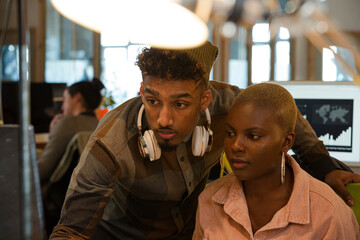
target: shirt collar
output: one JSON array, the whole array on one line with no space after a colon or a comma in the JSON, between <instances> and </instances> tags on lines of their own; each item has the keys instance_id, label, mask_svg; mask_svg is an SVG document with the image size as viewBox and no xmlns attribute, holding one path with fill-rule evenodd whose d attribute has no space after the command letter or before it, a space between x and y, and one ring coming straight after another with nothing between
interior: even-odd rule
<instances>
[{"instance_id":1,"label":"shirt collar","mask_svg":"<svg viewBox=\"0 0 360 240\"><path fill-rule=\"evenodd\" d=\"M285 206L276 213L272 221L270 222L268 227L271 227L273 221L276 217L277 228L279 225L287 225L288 223L305 224L310 224L310 203L309 180L309 176L298 164L290 155L287 155L287 162L292 169L294 174L294 184L292 193L288 202ZM240 217L248 216L248 210L242 186L241 181L237 180L236 176L234 176L232 181L228 185L221 188L213 195L212 200L220 204L224 205L224 211L236 220L236 218Z\"/></svg>"},{"instance_id":2,"label":"shirt collar","mask_svg":"<svg viewBox=\"0 0 360 240\"><path fill-rule=\"evenodd\" d=\"M290 155L287 155L288 163L292 169L294 174L294 183L293 190L287 205L289 213L288 221L291 222L301 224L310 224L310 208L311 210L310 201L310 189L309 176Z\"/></svg>"}]
</instances>

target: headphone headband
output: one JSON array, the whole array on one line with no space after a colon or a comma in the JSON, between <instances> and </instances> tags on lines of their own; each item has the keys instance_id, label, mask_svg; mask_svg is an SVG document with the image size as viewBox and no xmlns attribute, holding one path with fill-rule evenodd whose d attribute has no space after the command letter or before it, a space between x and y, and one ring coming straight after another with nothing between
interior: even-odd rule
<instances>
[{"instance_id":1,"label":"headphone headband","mask_svg":"<svg viewBox=\"0 0 360 240\"><path fill-rule=\"evenodd\" d=\"M142 104L138 114L137 123L138 130L141 131L142 129L141 123L142 117L144 110L144 104Z\"/></svg>"},{"instance_id":2,"label":"headphone headband","mask_svg":"<svg viewBox=\"0 0 360 240\"><path fill-rule=\"evenodd\" d=\"M208 125L208 128L211 124L211 118L210 113L208 108L207 107L205 111Z\"/></svg>"}]
</instances>

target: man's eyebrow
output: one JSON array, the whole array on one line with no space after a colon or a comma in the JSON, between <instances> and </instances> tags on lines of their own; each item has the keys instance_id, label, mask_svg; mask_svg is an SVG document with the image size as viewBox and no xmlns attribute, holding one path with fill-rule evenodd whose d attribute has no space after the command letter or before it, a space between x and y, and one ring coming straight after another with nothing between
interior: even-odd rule
<instances>
[{"instance_id":1,"label":"man's eyebrow","mask_svg":"<svg viewBox=\"0 0 360 240\"><path fill-rule=\"evenodd\" d=\"M181 94L177 94L170 96L173 98L192 98L192 96L190 94L186 93L179 93Z\"/></svg>"},{"instance_id":2,"label":"man's eyebrow","mask_svg":"<svg viewBox=\"0 0 360 240\"><path fill-rule=\"evenodd\" d=\"M232 130L234 130L234 128L228 123L227 123L224 125Z\"/></svg>"},{"instance_id":3,"label":"man's eyebrow","mask_svg":"<svg viewBox=\"0 0 360 240\"><path fill-rule=\"evenodd\" d=\"M171 95L171 98L194 98L188 93L181 93L177 94ZM159 92L152 90L148 88L145 88L144 91L144 93L147 93L155 96L159 96L160 95Z\"/></svg>"},{"instance_id":4,"label":"man's eyebrow","mask_svg":"<svg viewBox=\"0 0 360 240\"><path fill-rule=\"evenodd\" d=\"M154 91L148 88L145 88L144 93L148 93L156 96L159 96L159 93L156 91Z\"/></svg>"}]
</instances>

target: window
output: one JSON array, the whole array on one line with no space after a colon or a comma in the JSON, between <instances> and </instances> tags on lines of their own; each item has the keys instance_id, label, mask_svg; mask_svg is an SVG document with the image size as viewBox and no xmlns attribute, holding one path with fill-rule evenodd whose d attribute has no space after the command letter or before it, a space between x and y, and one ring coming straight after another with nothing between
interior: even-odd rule
<instances>
[{"instance_id":1,"label":"window","mask_svg":"<svg viewBox=\"0 0 360 240\"><path fill-rule=\"evenodd\" d=\"M1 61L0 68L1 70L0 79L16 81L19 80L19 49L18 45L8 44L10 45L6 45L2 46L1 56L0 57Z\"/></svg>"},{"instance_id":2,"label":"window","mask_svg":"<svg viewBox=\"0 0 360 240\"><path fill-rule=\"evenodd\" d=\"M280 27L279 32L276 37L275 53L274 80L281 81L286 81L290 80L291 76L290 57L290 34L288 30L288 29Z\"/></svg>"},{"instance_id":3,"label":"window","mask_svg":"<svg viewBox=\"0 0 360 240\"><path fill-rule=\"evenodd\" d=\"M248 85L248 71L246 42L247 36L247 32L245 28L239 27L238 30L238 35L236 39L232 39L230 43L231 45L230 49L229 70L229 83L237 86L241 88L246 88Z\"/></svg>"},{"instance_id":4,"label":"window","mask_svg":"<svg viewBox=\"0 0 360 240\"><path fill-rule=\"evenodd\" d=\"M274 47L272 44L270 36L269 25L268 23L258 23L254 25L252 31L251 64L251 79L253 83L257 83L271 80L282 81L286 81L290 80L291 76L290 55L290 35L288 29L281 27L276 35L275 40ZM272 59L272 51L274 51L274 59Z\"/></svg>"},{"instance_id":5,"label":"window","mask_svg":"<svg viewBox=\"0 0 360 240\"><path fill-rule=\"evenodd\" d=\"M107 93L111 95L116 104L111 107L116 107L129 99L139 95L140 85L142 81L142 77L140 69L135 63L138 55L144 47L151 47L146 45L134 44L128 42L128 38L126 36L113 32L105 32L101 37L102 59L101 57L101 78L107 89ZM210 79L212 79L213 72L211 70ZM210 24L209 27L210 33L212 30Z\"/></svg>"},{"instance_id":6,"label":"window","mask_svg":"<svg viewBox=\"0 0 360 240\"><path fill-rule=\"evenodd\" d=\"M346 71L341 62L337 59L332 51L333 51L344 59L351 68L356 72L356 69L354 57L350 50L349 50L345 48L335 46L331 46L332 52L330 49L324 48L323 51L322 59L323 63L322 70L322 77L323 81L352 81L354 80L352 74L347 71Z\"/></svg>"},{"instance_id":7,"label":"window","mask_svg":"<svg viewBox=\"0 0 360 240\"><path fill-rule=\"evenodd\" d=\"M50 1L46 1L46 41L45 64L45 81L53 83L62 82L69 84L82 80L93 79L93 68L92 64L93 52L93 32L74 23L60 15L53 7Z\"/></svg>"},{"instance_id":8,"label":"window","mask_svg":"<svg viewBox=\"0 0 360 240\"><path fill-rule=\"evenodd\" d=\"M270 79L270 40L269 23L259 23L254 25L252 32L252 41L253 43L251 51L252 52L251 61L251 67L252 65L251 74L251 78L253 83L257 83L271 80Z\"/></svg>"},{"instance_id":9,"label":"window","mask_svg":"<svg viewBox=\"0 0 360 240\"><path fill-rule=\"evenodd\" d=\"M141 71L135 64L137 56L141 50L146 46L144 45L128 44L124 46L102 46L102 58L101 62L102 68L101 78L105 85L107 90L112 96L117 106L129 99L135 97L139 94L140 84L142 81ZM102 44L104 42L102 36Z\"/></svg>"}]
</instances>

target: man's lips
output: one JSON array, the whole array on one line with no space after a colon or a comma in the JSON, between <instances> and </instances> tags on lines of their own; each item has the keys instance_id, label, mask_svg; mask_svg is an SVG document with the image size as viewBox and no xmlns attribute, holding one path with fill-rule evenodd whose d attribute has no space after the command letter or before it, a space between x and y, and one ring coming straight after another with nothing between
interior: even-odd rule
<instances>
[{"instance_id":1,"label":"man's lips","mask_svg":"<svg viewBox=\"0 0 360 240\"><path fill-rule=\"evenodd\" d=\"M173 138L176 134L175 132L171 131L157 131L160 137L167 140Z\"/></svg>"},{"instance_id":2,"label":"man's lips","mask_svg":"<svg viewBox=\"0 0 360 240\"><path fill-rule=\"evenodd\" d=\"M246 161L237 159L231 159L230 161L233 168L238 169L242 169L247 167L250 163Z\"/></svg>"}]
</instances>

